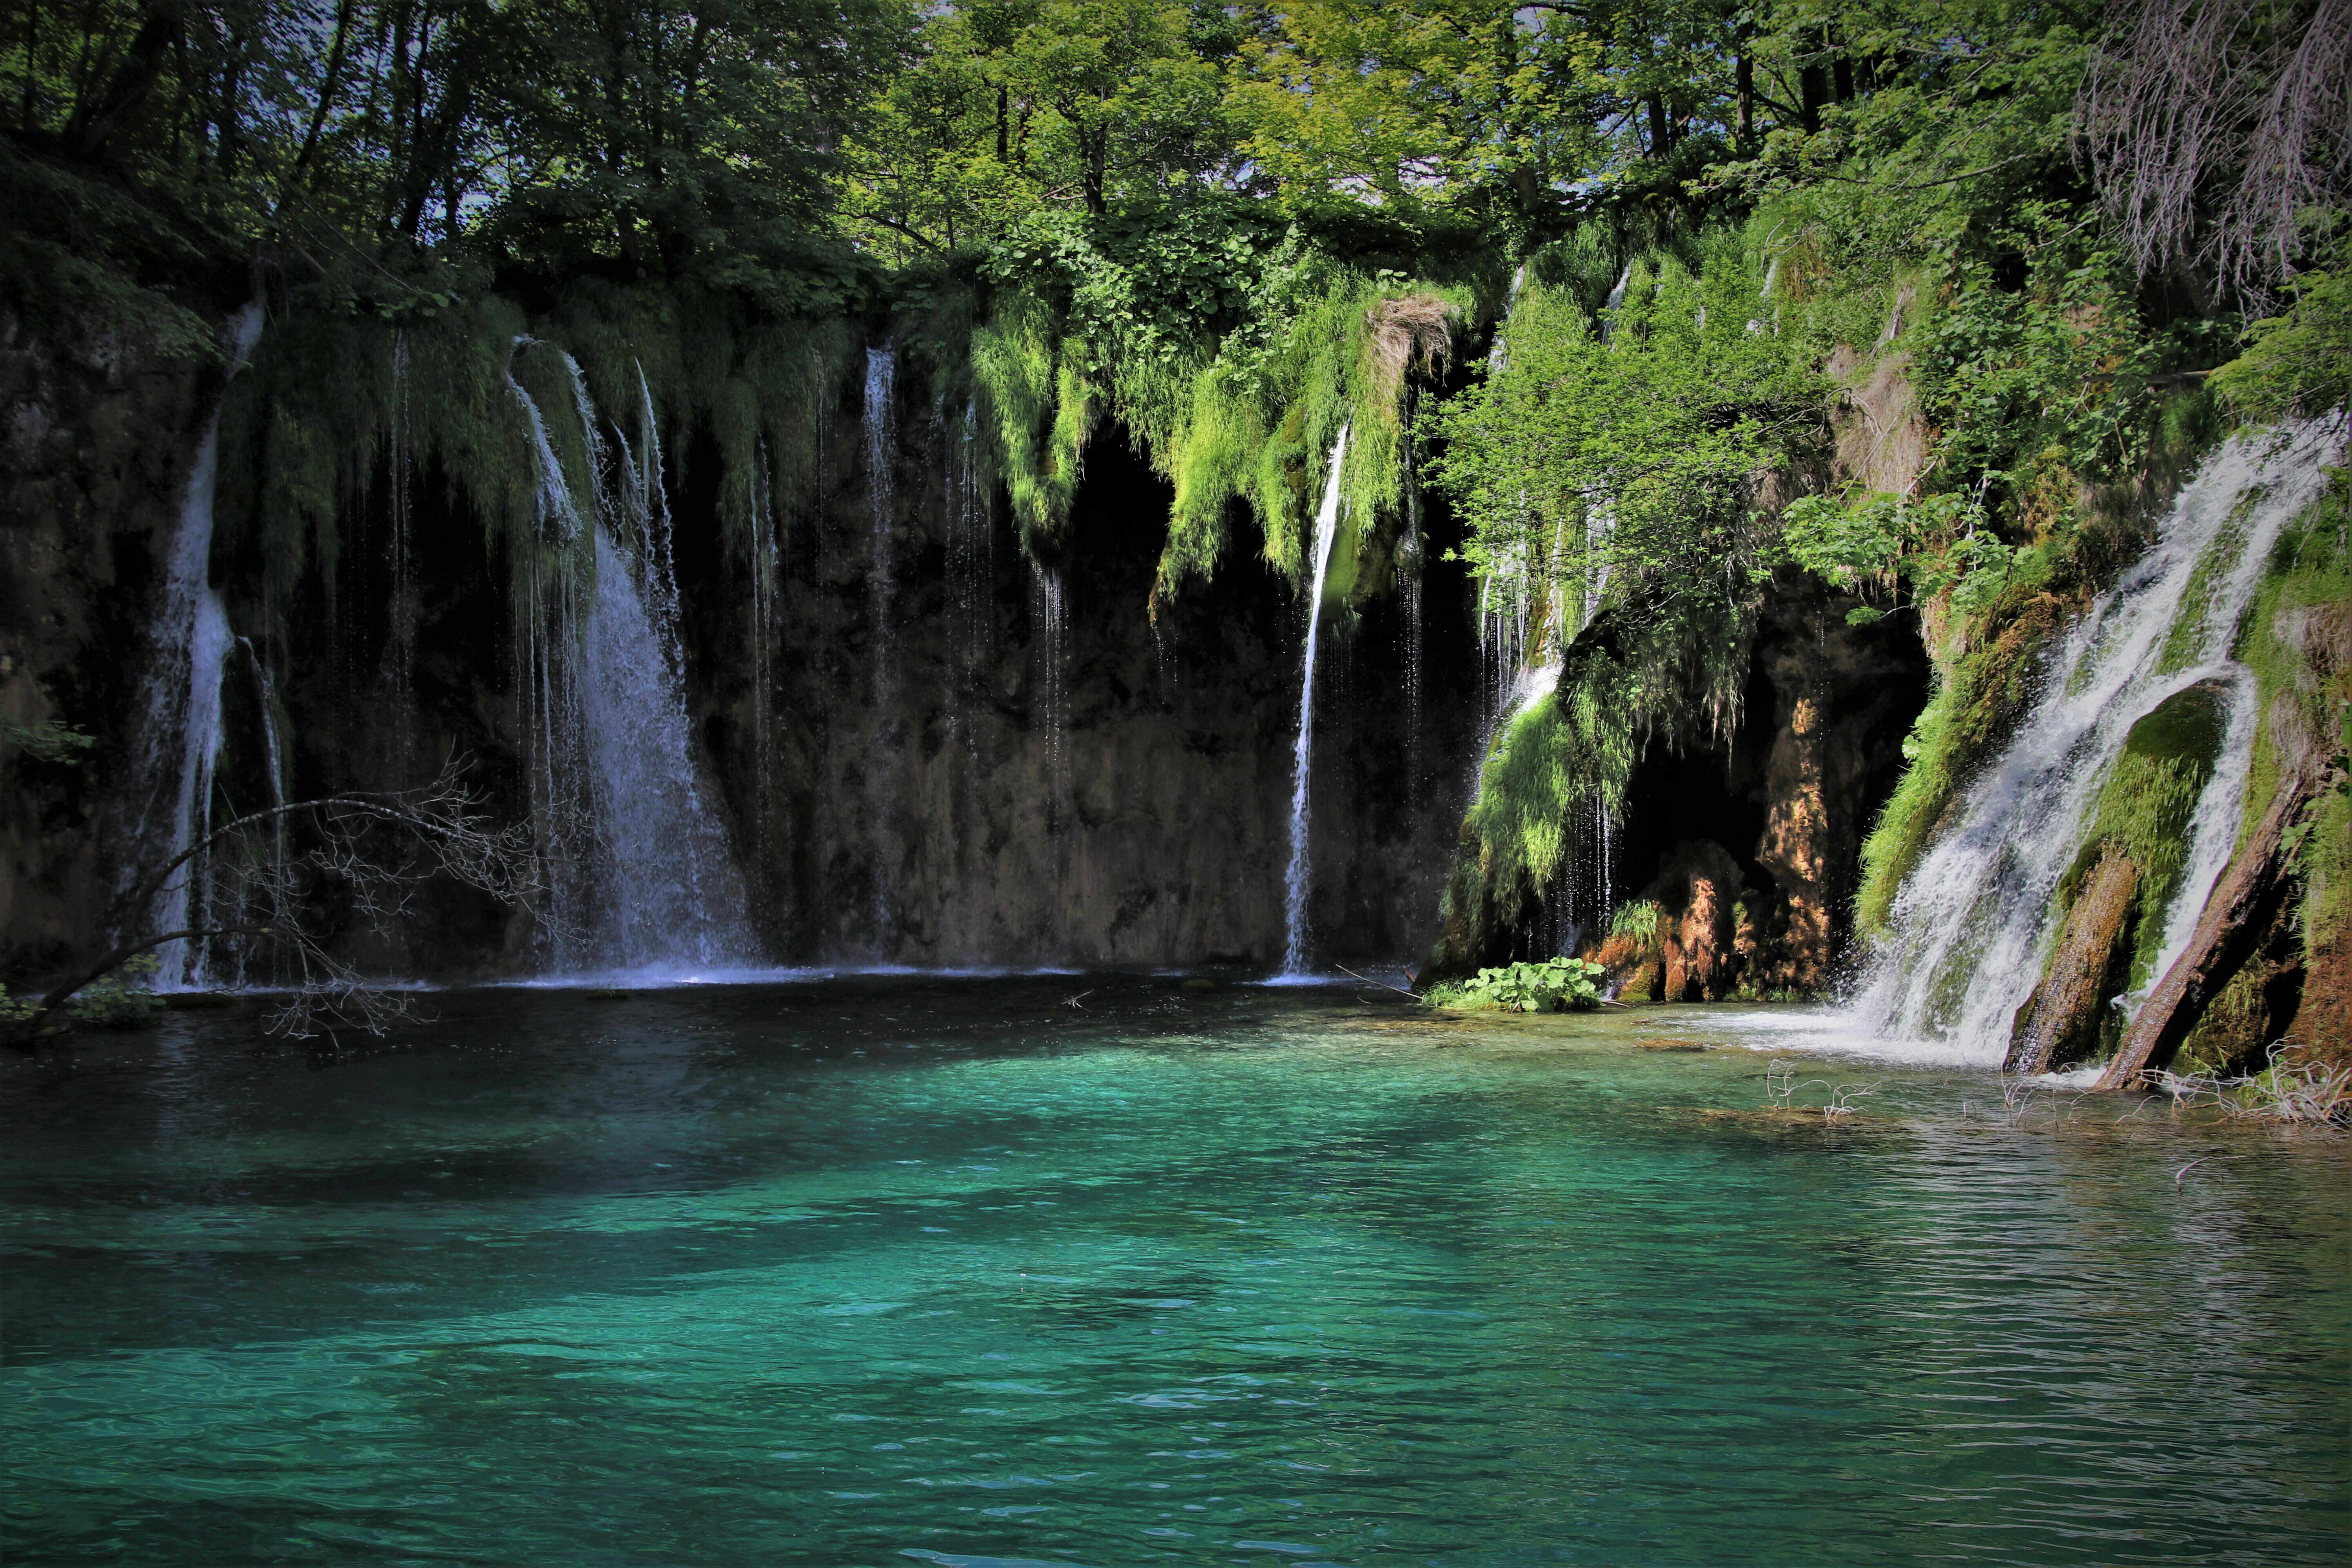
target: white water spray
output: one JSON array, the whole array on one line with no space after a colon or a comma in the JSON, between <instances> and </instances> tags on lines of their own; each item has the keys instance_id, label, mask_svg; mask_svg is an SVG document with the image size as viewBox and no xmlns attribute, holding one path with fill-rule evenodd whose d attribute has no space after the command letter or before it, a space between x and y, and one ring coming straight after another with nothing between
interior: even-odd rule
<instances>
[{"instance_id":1,"label":"white water spray","mask_svg":"<svg viewBox=\"0 0 2352 1568\"><path fill-rule=\"evenodd\" d=\"M2255 717L2252 674L2229 657L2281 529L2319 496L2327 465L2342 459L2347 423L2341 415L2232 441L2210 458L2173 505L2152 548L2063 639L2046 664L2042 692L2005 752L1969 788L1957 818L1932 845L1896 896L1889 931L1851 1005L1855 1023L1886 1036L1946 1040L1976 1061L2001 1060L2015 1013L2038 980L2053 925L2050 909L2132 724L2169 697L2199 682L2215 682L2228 707L2222 753L2197 805L2186 868L2167 915L2158 978L2180 952L2236 841Z\"/></svg>"},{"instance_id":2,"label":"white water spray","mask_svg":"<svg viewBox=\"0 0 2352 1568\"><path fill-rule=\"evenodd\" d=\"M1299 715L1294 755L1294 781L1289 824L1289 858L1286 877L1286 945L1282 973L1286 975L1304 974L1307 960L1307 921L1310 881L1309 837L1313 706L1320 611L1329 561L1337 533L1342 497L1341 478L1349 428L1343 426L1328 458L1326 484L1316 521L1315 560L1304 656Z\"/></svg>"}]
</instances>

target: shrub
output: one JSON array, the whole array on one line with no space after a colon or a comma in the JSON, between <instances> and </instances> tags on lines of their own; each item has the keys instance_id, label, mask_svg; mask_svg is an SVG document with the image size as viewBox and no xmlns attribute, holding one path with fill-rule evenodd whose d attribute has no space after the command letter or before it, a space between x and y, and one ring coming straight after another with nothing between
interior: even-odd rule
<instances>
[{"instance_id":1,"label":"shrub","mask_svg":"<svg viewBox=\"0 0 2352 1568\"><path fill-rule=\"evenodd\" d=\"M1432 1005L1464 1010L1528 1012L1585 1011L1596 1009L1601 1002L1598 983L1604 972L1600 964L1568 957L1557 957L1539 963L1517 963L1506 966L1484 968L1469 980L1432 986L1423 998Z\"/></svg>"},{"instance_id":2,"label":"shrub","mask_svg":"<svg viewBox=\"0 0 2352 1568\"><path fill-rule=\"evenodd\" d=\"M85 987L72 1000L73 1021L79 1026L105 1028L137 1028L151 1022L163 1002L151 989L152 977L161 965L152 954L143 954L126 961L119 969Z\"/></svg>"}]
</instances>

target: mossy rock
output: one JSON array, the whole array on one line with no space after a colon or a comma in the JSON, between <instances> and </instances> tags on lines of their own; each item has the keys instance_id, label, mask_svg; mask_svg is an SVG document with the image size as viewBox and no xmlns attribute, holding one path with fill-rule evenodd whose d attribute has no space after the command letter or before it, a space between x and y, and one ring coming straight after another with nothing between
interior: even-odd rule
<instances>
[{"instance_id":1,"label":"mossy rock","mask_svg":"<svg viewBox=\"0 0 2352 1568\"><path fill-rule=\"evenodd\" d=\"M2159 762L2191 762L2208 775L2219 758L2228 721L2218 682L2201 682L2177 692L2137 721L2126 736L2125 753Z\"/></svg>"},{"instance_id":2,"label":"mossy rock","mask_svg":"<svg viewBox=\"0 0 2352 1568\"><path fill-rule=\"evenodd\" d=\"M2174 694L2136 721L2097 801L2090 830L2056 890L2056 911L2062 918L2071 910L2091 870L2112 846L2128 857L2140 872L2129 987L2147 984L2163 939L2167 911L2183 874L2194 813L2218 759L2228 721L2221 688L2216 682L2200 682Z\"/></svg>"}]
</instances>

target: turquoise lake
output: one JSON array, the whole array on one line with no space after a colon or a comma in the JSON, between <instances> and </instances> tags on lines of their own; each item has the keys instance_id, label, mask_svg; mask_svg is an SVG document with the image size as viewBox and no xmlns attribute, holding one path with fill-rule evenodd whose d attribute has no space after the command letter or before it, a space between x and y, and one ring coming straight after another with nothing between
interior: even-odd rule
<instances>
[{"instance_id":1,"label":"turquoise lake","mask_svg":"<svg viewBox=\"0 0 2352 1568\"><path fill-rule=\"evenodd\" d=\"M626 994L496 989L430 996L431 1023L394 1040L317 1049L264 1039L258 1012L173 1013L159 1030L0 1063L5 1563L665 1564L1344 1564L2342 1563L2352 1554L2352 1148L2340 1137L2192 1126L2155 1102L2047 1091L2012 1108L1990 1072L1845 1058L1808 1060L1799 1102L1874 1085L1844 1123L1767 1114L1770 1008L1445 1022L1370 989L1184 985L1174 977L877 977Z\"/></svg>"}]
</instances>

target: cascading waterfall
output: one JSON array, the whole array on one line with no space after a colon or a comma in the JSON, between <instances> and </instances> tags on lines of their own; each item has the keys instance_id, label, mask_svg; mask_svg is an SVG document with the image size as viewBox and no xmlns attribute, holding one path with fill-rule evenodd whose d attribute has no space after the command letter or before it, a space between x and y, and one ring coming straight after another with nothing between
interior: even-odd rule
<instances>
[{"instance_id":1,"label":"cascading waterfall","mask_svg":"<svg viewBox=\"0 0 2352 1568\"><path fill-rule=\"evenodd\" d=\"M213 784L222 744L222 684L234 637L224 604L209 575L222 411L215 407L199 442L173 540L150 641L136 773L142 794L132 837L141 854L124 871L122 891L146 871L187 853L210 833ZM150 930L159 932L193 929L204 921L207 869L200 854L170 880L149 916ZM184 989L206 983L206 949L202 940L174 941L158 949L157 989ZM231 320L229 330L232 371L243 365L259 339L264 323L263 305L256 300Z\"/></svg>"},{"instance_id":2,"label":"cascading waterfall","mask_svg":"<svg viewBox=\"0 0 2352 1568\"><path fill-rule=\"evenodd\" d=\"M1422 499L1414 475L1418 474L1418 454L1408 433L1406 454L1405 512L1398 552L1397 571L1402 614L1402 665L1406 712L1406 800L1409 807L1420 805L1423 776L1423 722L1424 631L1423 576L1426 565L1426 543L1423 527Z\"/></svg>"},{"instance_id":3,"label":"cascading waterfall","mask_svg":"<svg viewBox=\"0 0 2352 1568\"><path fill-rule=\"evenodd\" d=\"M1329 560L1337 535L1342 497L1341 478L1349 430L1344 425L1328 456L1326 483L1316 520L1314 568L1303 660L1301 696L1294 758L1294 784L1289 821L1289 858L1286 876L1286 944L1282 973L1294 976L1305 973L1308 956L1307 921L1310 883L1309 828L1314 696L1320 612Z\"/></svg>"},{"instance_id":4,"label":"cascading waterfall","mask_svg":"<svg viewBox=\"0 0 2352 1568\"><path fill-rule=\"evenodd\" d=\"M2321 494L2326 465L2341 460L2347 428L2341 416L2233 440L2209 459L2174 503L2151 549L2053 650L2041 692L2006 751L1968 788L1958 816L1929 848L1896 896L1889 929L1851 1004L1855 1021L1887 1036L1948 1040L1981 1060L2001 1060L2016 1011L2036 984L2053 931L2052 902L2133 723L2176 692L2209 681L2222 694L2228 713L2220 759L2197 805L2185 870L2166 916L2164 949L2153 973L2159 978L2186 944L2203 904L2235 846L2256 713L2252 678L2229 656L2281 530Z\"/></svg>"},{"instance_id":5,"label":"cascading waterfall","mask_svg":"<svg viewBox=\"0 0 2352 1568\"><path fill-rule=\"evenodd\" d=\"M554 450L540 406L510 374L508 385L528 416L539 465L539 514L544 553L530 577L527 678L532 689L535 812L555 860L551 961L560 971L605 968L667 974L746 965L757 955L746 925L744 887L693 757L657 418L641 370L639 446L615 427L618 458L611 462L579 365L563 357L596 490L583 509Z\"/></svg>"}]
</instances>

